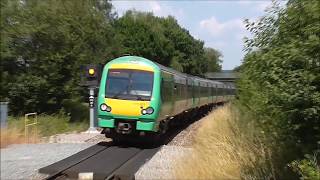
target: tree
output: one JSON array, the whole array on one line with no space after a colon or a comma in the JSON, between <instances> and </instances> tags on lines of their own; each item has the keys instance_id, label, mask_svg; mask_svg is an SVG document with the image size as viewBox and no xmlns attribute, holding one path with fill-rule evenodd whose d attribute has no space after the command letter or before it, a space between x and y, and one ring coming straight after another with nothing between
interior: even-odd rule
<instances>
[{"instance_id":1,"label":"tree","mask_svg":"<svg viewBox=\"0 0 320 180\"><path fill-rule=\"evenodd\" d=\"M62 100L68 98L77 97L81 91L79 87L79 68L81 64L94 63L99 63L105 61L103 58L110 57L112 49L108 47L112 42L114 33L111 25L113 18L111 11L111 6L108 2L95 0L89 1L41 1L33 0L17 1L1 1L1 37L1 63L3 70L1 74L4 78L2 82L3 88L0 99L9 98L11 104L10 109L15 113L31 111L46 112L55 112L61 105Z\"/></svg>"},{"instance_id":2,"label":"tree","mask_svg":"<svg viewBox=\"0 0 320 180\"><path fill-rule=\"evenodd\" d=\"M221 71L221 65L222 61L221 59L222 55L221 52L218 51L212 48L205 48L205 56L207 60L208 64L208 71L210 72L214 72Z\"/></svg>"},{"instance_id":3,"label":"tree","mask_svg":"<svg viewBox=\"0 0 320 180\"><path fill-rule=\"evenodd\" d=\"M317 148L320 141L320 72L320 58L319 54L320 50L320 3L317 1L306 1L290 0L286 8L282 9L276 5L267 12L269 13L257 22L247 22L247 27L254 35L253 39L248 39L246 43L246 48L248 52L241 67L241 81L239 85L240 95L242 102L254 109L259 114L258 123L264 130L276 143L294 147L289 149L284 147L277 157L286 158L287 163L307 153L311 153Z\"/></svg>"},{"instance_id":4,"label":"tree","mask_svg":"<svg viewBox=\"0 0 320 180\"><path fill-rule=\"evenodd\" d=\"M117 33L116 38L120 45L118 55L128 54L142 56L155 61L165 66L169 66L179 71L195 75L203 75L208 69L208 63L211 63L214 69L219 64L215 64L216 57L205 57L204 45L202 41L196 40L191 36L189 32L181 27L174 18L170 16L166 18L157 17L150 13L146 13L134 11L127 11L124 16L116 20L115 27ZM217 61L216 63L221 63L221 61Z\"/></svg>"},{"instance_id":5,"label":"tree","mask_svg":"<svg viewBox=\"0 0 320 180\"><path fill-rule=\"evenodd\" d=\"M80 65L87 64L105 64L109 60L127 54L141 56L152 60L180 71L195 75L203 75L211 67L215 67L213 57L205 56L203 42L193 38L188 31L180 27L176 20L170 16L166 18L157 17L150 13L145 13L134 11L128 11L122 18L116 18L116 14L111 13L111 4L105 0L73 1L58 0L54 1L26 0L22 1L16 0L3 0L1 4L1 75L2 79L0 96L1 100L9 100L12 113L17 114L33 111L51 113L55 112L61 108L63 100L72 98L81 101L86 94L83 87L79 86L80 76Z\"/></svg>"}]
</instances>

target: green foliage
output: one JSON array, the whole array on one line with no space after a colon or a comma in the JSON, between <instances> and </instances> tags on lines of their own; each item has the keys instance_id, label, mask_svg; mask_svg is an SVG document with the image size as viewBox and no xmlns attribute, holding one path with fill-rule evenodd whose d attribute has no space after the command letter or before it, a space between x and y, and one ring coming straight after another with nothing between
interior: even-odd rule
<instances>
[{"instance_id":1,"label":"green foliage","mask_svg":"<svg viewBox=\"0 0 320 180\"><path fill-rule=\"evenodd\" d=\"M64 113L60 113L56 114L49 115L41 114L43 115L38 115L37 120L38 122L37 127L40 137L46 137L57 134L75 131L80 132L86 130L89 126L88 122L70 122L70 117L65 115ZM22 135L24 135L24 125L25 127L24 117L15 117L9 116L8 123L8 128L10 129L15 128L19 130Z\"/></svg>"},{"instance_id":2,"label":"green foliage","mask_svg":"<svg viewBox=\"0 0 320 180\"><path fill-rule=\"evenodd\" d=\"M81 64L98 63L105 63L104 58L111 57L112 50L109 46L113 40L113 29L110 22L114 20L111 14L111 6L108 2L95 0L89 1L44 1L29 0L25 1L1 1L1 44L1 74L4 78L1 82L1 99L9 98L10 104L10 108L14 114L33 111L42 112L54 112L61 107L62 99L78 97L81 92L81 87L79 87L80 73L79 69Z\"/></svg>"},{"instance_id":3,"label":"green foliage","mask_svg":"<svg viewBox=\"0 0 320 180\"><path fill-rule=\"evenodd\" d=\"M88 121L86 122L71 122L69 116L66 116L62 114L58 114L54 115L43 115L39 116L39 124L38 126L41 136L45 137L57 134L75 131L78 132L84 131L84 130L88 129L89 125Z\"/></svg>"},{"instance_id":4,"label":"green foliage","mask_svg":"<svg viewBox=\"0 0 320 180\"><path fill-rule=\"evenodd\" d=\"M128 11L122 18L117 18L111 11L112 6L107 0L69 1L59 0L55 1L43 0L2 0L1 5L1 43L0 47L1 59L1 84L0 101L9 101L11 113L16 115L28 112L40 112L53 113L62 108L64 99L75 99L83 103L86 92L84 87L79 86L80 76L80 65L87 64L104 64L115 57L121 56L127 53L148 58L166 66L172 67L180 71L197 75L202 75L208 70L214 70L221 69L219 56L222 56L218 52L212 49L204 50L203 42L194 39L187 30L181 28L173 17L161 18L148 13L142 13L134 11ZM71 116L76 119L82 119L82 117L77 117ZM77 114L69 109L71 114Z\"/></svg>"},{"instance_id":5,"label":"green foliage","mask_svg":"<svg viewBox=\"0 0 320 180\"><path fill-rule=\"evenodd\" d=\"M221 71L222 65L221 67L222 62L221 58L222 56L221 52L218 51L212 48L205 48L205 57L208 63L207 66L208 64L208 72L216 72Z\"/></svg>"},{"instance_id":6,"label":"green foliage","mask_svg":"<svg viewBox=\"0 0 320 180\"><path fill-rule=\"evenodd\" d=\"M87 104L83 104L79 102L79 100L70 99L66 99L62 101L62 103L63 111L69 115L70 115L70 121L72 122L79 121L88 120L88 116L89 108Z\"/></svg>"},{"instance_id":7,"label":"green foliage","mask_svg":"<svg viewBox=\"0 0 320 180\"><path fill-rule=\"evenodd\" d=\"M290 165L294 170L300 174L300 179L311 180L313 180L320 179L320 169L317 159L316 155L312 156L308 154L304 156L306 158L299 161L293 161Z\"/></svg>"},{"instance_id":8,"label":"green foliage","mask_svg":"<svg viewBox=\"0 0 320 180\"><path fill-rule=\"evenodd\" d=\"M123 16L115 21L116 36L117 42L120 42L121 48L119 48L118 55L129 54L146 57L166 66L169 66L177 70L195 75L202 75L209 70L221 70L221 60L218 58L222 55L217 51L213 49L204 49L203 42L195 39L190 35L188 31L180 27L175 19L170 16L166 18L155 17L152 13L145 13L134 11L129 11ZM208 70L208 63L210 68Z\"/></svg>"},{"instance_id":9,"label":"green foliage","mask_svg":"<svg viewBox=\"0 0 320 180\"><path fill-rule=\"evenodd\" d=\"M320 3L317 1L306 1L290 0L286 8L282 9L275 4L273 8L269 9L268 14L262 18L257 22L247 22L247 27L255 36L251 39L247 39L245 48L248 52L241 67L241 79L239 83L239 92L241 102L250 108L257 116L257 125L270 136L270 139L274 145L274 160L279 161L278 168L278 173L282 173L285 164L305 154L309 153L318 148L320 141L320 58Z\"/></svg>"}]
</instances>

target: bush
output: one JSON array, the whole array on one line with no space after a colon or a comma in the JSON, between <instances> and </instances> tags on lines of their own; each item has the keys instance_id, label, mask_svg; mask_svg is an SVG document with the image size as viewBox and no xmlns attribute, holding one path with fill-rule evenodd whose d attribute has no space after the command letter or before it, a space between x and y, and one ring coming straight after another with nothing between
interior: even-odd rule
<instances>
[{"instance_id":1,"label":"bush","mask_svg":"<svg viewBox=\"0 0 320 180\"><path fill-rule=\"evenodd\" d=\"M76 131L79 132L79 131L83 131L88 128L89 124L89 122L88 121L80 122L71 122L70 120L70 116L68 116L64 113L61 113L57 114L48 115L44 114L41 114L37 116L37 120L38 122L36 126L34 126L30 127L32 131L36 127L38 132L37 137L42 138L40 137L45 137L61 133ZM16 117L9 116L8 123L8 127L2 132L14 132L16 137L24 137L25 125L25 121L24 117L20 116ZM13 139L15 138L10 138Z\"/></svg>"},{"instance_id":2,"label":"bush","mask_svg":"<svg viewBox=\"0 0 320 180\"><path fill-rule=\"evenodd\" d=\"M61 107L62 100L68 98L81 97L85 95L79 86L80 76L80 65L104 63L112 57L110 44L113 44L114 32L111 23L114 19L113 13L111 13L111 4L106 1L100 1L96 0L88 1L69 1L59 0L53 1L31 0L26 1L12 0L3 0L1 3L1 14L0 18L1 26L1 67L1 84L0 99L4 100L9 99L11 112L15 115L22 114L26 112L51 113L56 113Z\"/></svg>"},{"instance_id":3,"label":"bush","mask_svg":"<svg viewBox=\"0 0 320 180\"><path fill-rule=\"evenodd\" d=\"M298 161L297 160L292 162L290 166L298 173L300 174L301 178L302 179L309 180L313 180L320 179L320 173L319 160L319 156L318 158L316 153L313 155L308 155L310 154L305 155L305 159Z\"/></svg>"},{"instance_id":4,"label":"bush","mask_svg":"<svg viewBox=\"0 0 320 180\"><path fill-rule=\"evenodd\" d=\"M240 101L245 106L247 106L250 112L256 115L255 124L262 129L268 136L268 141L272 146L272 156L277 172L277 177L280 179L287 178L290 173L287 165L295 159L300 159L305 154L309 154L319 147L320 139L320 62L320 58L319 54L320 50L320 23L319 19L320 15L320 1L308 1L290 0L285 8L281 8L275 4L267 12L268 14L260 19L256 22L247 22L247 27L254 35L252 39L246 39L246 49L248 51L241 67L241 78L238 84Z\"/></svg>"},{"instance_id":5,"label":"bush","mask_svg":"<svg viewBox=\"0 0 320 180\"><path fill-rule=\"evenodd\" d=\"M89 119L89 109L88 105L80 102L76 100L68 99L66 99L62 101L63 110L62 108L62 110L70 116L70 120L71 122L80 121L84 121Z\"/></svg>"}]
</instances>

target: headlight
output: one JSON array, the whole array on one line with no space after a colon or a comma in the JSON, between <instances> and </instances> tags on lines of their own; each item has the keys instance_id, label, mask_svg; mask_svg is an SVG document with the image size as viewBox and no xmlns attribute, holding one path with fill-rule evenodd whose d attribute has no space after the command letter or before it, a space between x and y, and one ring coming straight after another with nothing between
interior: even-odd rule
<instances>
[{"instance_id":1,"label":"headlight","mask_svg":"<svg viewBox=\"0 0 320 180\"><path fill-rule=\"evenodd\" d=\"M107 105L106 104L102 104L101 103L100 108L102 111L106 111L107 107Z\"/></svg>"},{"instance_id":2,"label":"headlight","mask_svg":"<svg viewBox=\"0 0 320 180\"><path fill-rule=\"evenodd\" d=\"M147 113L146 109L144 109L140 112L144 115Z\"/></svg>"},{"instance_id":3,"label":"headlight","mask_svg":"<svg viewBox=\"0 0 320 180\"><path fill-rule=\"evenodd\" d=\"M109 111L111 111L111 107L103 103L103 104L100 105L100 109L103 111L111 112Z\"/></svg>"},{"instance_id":4,"label":"headlight","mask_svg":"<svg viewBox=\"0 0 320 180\"><path fill-rule=\"evenodd\" d=\"M112 112L110 111L112 110L110 106L107 106L107 107L106 111L108 112Z\"/></svg>"},{"instance_id":5,"label":"headlight","mask_svg":"<svg viewBox=\"0 0 320 180\"><path fill-rule=\"evenodd\" d=\"M145 115L148 114L149 115L153 113L154 111L155 110L151 107L149 107L146 109L141 110L141 114Z\"/></svg>"},{"instance_id":6,"label":"headlight","mask_svg":"<svg viewBox=\"0 0 320 180\"><path fill-rule=\"evenodd\" d=\"M152 114L154 111L155 110L151 107L148 107L146 110L147 115L148 114Z\"/></svg>"}]
</instances>

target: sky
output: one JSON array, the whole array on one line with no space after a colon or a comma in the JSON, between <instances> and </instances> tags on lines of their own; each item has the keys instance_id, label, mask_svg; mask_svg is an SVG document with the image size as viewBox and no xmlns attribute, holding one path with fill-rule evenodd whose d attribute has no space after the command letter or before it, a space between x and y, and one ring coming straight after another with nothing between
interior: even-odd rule
<instances>
[{"instance_id":1,"label":"sky","mask_svg":"<svg viewBox=\"0 0 320 180\"><path fill-rule=\"evenodd\" d=\"M271 5L271 1L259 0L230 0L184 1L180 0L162 1L143 0L137 1L129 1L119 0L117 1L111 1L114 7L114 11L121 17L127 10L134 9L139 11L152 12L155 16L166 17L169 15L174 16L177 20L180 26L188 30L193 37L204 42L205 47L210 47L219 50L223 55L222 61L223 59L222 69L226 70L230 70L240 65L244 55L243 48L243 37L245 36L249 37L252 36L245 28L243 21L244 19L255 20L264 15L265 14L264 10ZM286 4L283 1L282 4Z\"/></svg>"}]
</instances>

